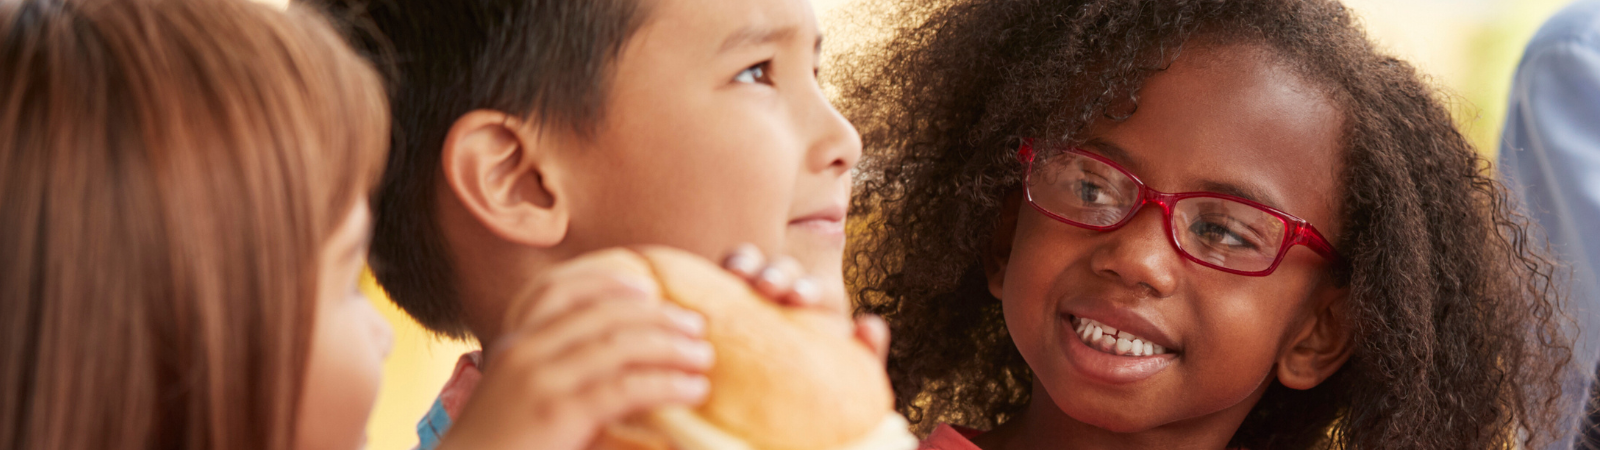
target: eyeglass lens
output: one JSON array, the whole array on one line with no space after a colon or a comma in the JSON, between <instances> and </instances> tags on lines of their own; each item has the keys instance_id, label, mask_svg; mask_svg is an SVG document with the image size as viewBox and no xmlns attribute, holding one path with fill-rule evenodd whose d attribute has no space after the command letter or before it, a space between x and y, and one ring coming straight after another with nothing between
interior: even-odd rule
<instances>
[{"instance_id":1,"label":"eyeglass lens","mask_svg":"<svg viewBox=\"0 0 1600 450\"><path fill-rule=\"evenodd\" d=\"M1288 225L1280 218L1254 206L1223 198L1200 196L1183 198L1172 205L1170 228L1181 252L1208 264L1238 271L1253 272L1267 270L1278 257ZM1106 228L1123 222L1142 203L1139 183L1122 171L1101 161L1072 152L1051 152L1050 156L1034 160L1028 186L1030 199L1040 207L1077 225L1093 228Z\"/></svg>"}]
</instances>

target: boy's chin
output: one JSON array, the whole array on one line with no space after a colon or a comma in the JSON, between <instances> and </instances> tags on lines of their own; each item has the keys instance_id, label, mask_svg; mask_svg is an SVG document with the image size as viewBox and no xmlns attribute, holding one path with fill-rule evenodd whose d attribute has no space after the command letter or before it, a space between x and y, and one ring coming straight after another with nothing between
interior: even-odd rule
<instances>
[{"instance_id":1,"label":"boy's chin","mask_svg":"<svg viewBox=\"0 0 1600 450\"><path fill-rule=\"evenodd\" d=\"M838 277L841 272L845 240L842 234L836 236L828 234L819 234L800 227L790 226L782 249L782 253L794 258L803 265L808 274L819 279Z\"/></svg>"}]
</instances>

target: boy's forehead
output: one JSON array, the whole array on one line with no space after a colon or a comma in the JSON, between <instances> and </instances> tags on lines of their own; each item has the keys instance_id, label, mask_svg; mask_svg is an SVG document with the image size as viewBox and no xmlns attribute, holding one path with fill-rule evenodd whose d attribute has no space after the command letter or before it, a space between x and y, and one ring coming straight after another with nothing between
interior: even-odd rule
<instances>
[{"instance_id":1,"label":"boy's forehead","mask_svg":"<svg viewBox=\"0 0 1600 450\"><path fill-rule=\"evenodd\" d=\"M818 34L815 18L808 0L654 0L648 10L649 18L643 26L670 34L664 37L682 43L693 40L696 45L709 44L708 51L720 53L744 47L792 41L796 39L815 40Z\"/></svg>"}]
</instances>

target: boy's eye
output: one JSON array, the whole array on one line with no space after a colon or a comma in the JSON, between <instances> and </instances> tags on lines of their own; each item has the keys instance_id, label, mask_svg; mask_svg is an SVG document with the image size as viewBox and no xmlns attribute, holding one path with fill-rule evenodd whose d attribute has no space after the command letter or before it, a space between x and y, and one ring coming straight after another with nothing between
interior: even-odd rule
<instances>
[{"instance_id":1,"label":"boy's eye","mask_svg":"<svg viewBox=\"0 0 1600 450\"><path fill-rule=\"evenodd\" d=\"M770 61L764 61L745 69L735 76L734 81L742 83L757 83L769 85L773 84L768 74L768 69L770 65Z\"/></svg>"}]
</instances>

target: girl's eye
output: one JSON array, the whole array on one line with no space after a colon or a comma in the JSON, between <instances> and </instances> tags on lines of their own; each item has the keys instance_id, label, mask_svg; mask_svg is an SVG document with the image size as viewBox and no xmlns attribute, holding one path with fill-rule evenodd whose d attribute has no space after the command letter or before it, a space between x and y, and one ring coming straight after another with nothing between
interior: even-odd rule
<instances>
[{"instance_id":1,"label":"girl's eye","mask_svg":"<svg viewBox=\"0 0 1600 450\"><path fill-rule=\"evenodd\" d=\"M1239 233L1222 224L1205 221L1198 221L1190 226L1190 232L1199 237L1200 241L1212 246L1235 250L1254 250L1259 247Z\"/></svg>"},{"instance_id":2,"label":"girl's eye","mask_svg":"<svg viewBox=\"0 0 1600 450\"><path fill-rule=\"evenodd\" d=\"M1112 203L1111 196L1099 185L1087 180L1080 180L1073 183L1071 187L1073 194L1086 206L1106 206Z\"/></svg>"},{"instance_id":3,"label":"girl's eye","mask_svg":"<svg viewBox=\"0 0 1600 450\"><path fill-rule=\"evenodd\" d=\"M760 63L747 68L742 71L733 78L735 82L756 84L757 83L769 85L773 84L768 74L771 61L764 61Z\"/></svg>"}]
</instances>

